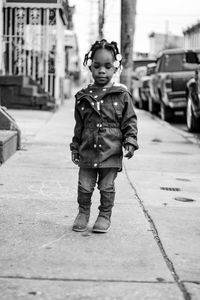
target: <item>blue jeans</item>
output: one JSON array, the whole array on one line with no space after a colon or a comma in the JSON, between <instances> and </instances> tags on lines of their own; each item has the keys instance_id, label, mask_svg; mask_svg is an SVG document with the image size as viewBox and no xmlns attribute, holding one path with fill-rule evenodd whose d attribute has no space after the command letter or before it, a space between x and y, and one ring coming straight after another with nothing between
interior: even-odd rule
<instances>
[{"instance_id":1,"label":"blue jeans","mask_svg":"<svg viewBox=\"0 0 200 300\"><path fill-rule=\"evenodd\" d=\"M115 192L115 186L114 182L117 176L118 172L118 168L96 168L98 169L90 168L80 168L79 170L78 191L82 192L83 193L93 193L95 187L97 182L97 186L101 193L102 192Z\"/></svg>"}]
</instances>

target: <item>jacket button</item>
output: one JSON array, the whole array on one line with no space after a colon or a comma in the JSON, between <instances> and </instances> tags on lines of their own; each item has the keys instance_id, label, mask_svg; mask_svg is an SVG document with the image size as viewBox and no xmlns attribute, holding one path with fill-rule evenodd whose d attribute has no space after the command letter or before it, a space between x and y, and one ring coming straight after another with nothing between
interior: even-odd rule
<instances>
[{"instance_id":1,"label":"jacket button","mask_svg":"<svg viewBox=\"0 0 200 300\"><path fill-rule=\"evenodd\" d=\"M97 167L97 163L94 163L94 167Z\"/></svg>"}]
</instances>

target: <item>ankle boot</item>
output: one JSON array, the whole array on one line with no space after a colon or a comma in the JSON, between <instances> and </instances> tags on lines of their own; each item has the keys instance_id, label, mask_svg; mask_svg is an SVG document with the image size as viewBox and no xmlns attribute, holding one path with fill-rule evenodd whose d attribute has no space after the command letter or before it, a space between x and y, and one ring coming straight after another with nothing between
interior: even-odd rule
<instances>
[{"instance_id":1,"label":"ankle boot","mask_svg":"<svg viewBox=\"0 0 200 300\"><path fill-rule=\"evenodd\" d=\"M92 193L85 193L78 191L78 196L79 212L76 218L75 219L72 229L72 230L81 232L87 230L87 225L89 221L90 213L91 201Z\"/></svg>"},{"instance_id":2,"label":"ankle boot","mask_svg":"<svg viewBox=\"0 0 200 300\"><path fill-rule=\"evenodd\" d=\"M111 218L112 208L114 205L115 192L101 192L101 196L99 210L99 214L95 223L93 227L93 232L106 233L110 228L111 222Z\"/></svg>"}]
</instances>

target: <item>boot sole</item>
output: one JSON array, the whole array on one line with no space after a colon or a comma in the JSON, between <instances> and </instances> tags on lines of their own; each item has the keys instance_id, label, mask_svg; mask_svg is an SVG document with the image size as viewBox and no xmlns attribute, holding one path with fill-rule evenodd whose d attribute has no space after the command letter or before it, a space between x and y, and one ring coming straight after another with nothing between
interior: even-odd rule
<instances>
[{"instance_id":1,"label":"boot sole","mask_svg":"<svg viewBox=\"0 0 200 300\"><path fill-rule=\"evenodd\" d=\"M87 230L87 228L80 229L76 228L72 228L73 231L79 232L83 232Z\"/></svg>"},{"instance_id":2,"label":"boot sole","mask_svg":"<svg viewBox=\"0 0 200 300\"><path fill-rule=\"evenodd\" d=\"M99 229L93 229L91 230L95 233L106 233L110 230L110 226L107 230Z\"/></svg>"}]
</instances>

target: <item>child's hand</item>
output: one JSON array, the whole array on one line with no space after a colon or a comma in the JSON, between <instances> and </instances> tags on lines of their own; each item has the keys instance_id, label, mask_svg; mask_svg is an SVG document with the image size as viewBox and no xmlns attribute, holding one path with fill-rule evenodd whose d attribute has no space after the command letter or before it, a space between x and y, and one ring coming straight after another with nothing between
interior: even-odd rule
<instances>
[{"instance_id":1,"label":"child's hand","mask_svg":"<svg viewBox=\"0 0 200 300\"><path fill-rule=\"evenodd\" d=\"M129 160L134 154L135 149L133 145L129 144L127 144L123 147L125 147L125 153L124 157L128 158Z\"/></svg>"},{"instance_id":2,"label":"child's hand","mask_svg":"<svg viewBox=\"0 0 200 300\"><path fill-rule=\"evenodd\" d=\"M72 153L74 152L71 153L72 161L73 163L77 165L78 165L79 161L79 154L77 153Z\"/></svg>"}]
</instances>

